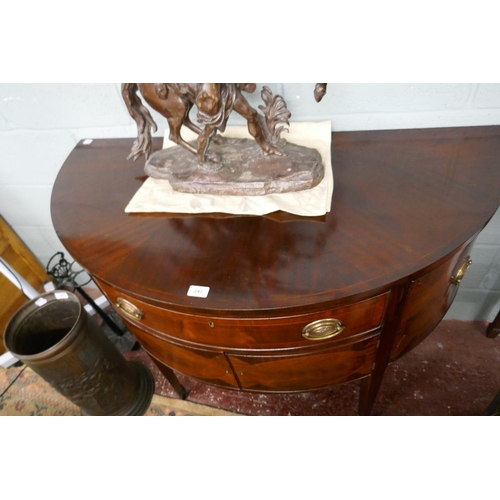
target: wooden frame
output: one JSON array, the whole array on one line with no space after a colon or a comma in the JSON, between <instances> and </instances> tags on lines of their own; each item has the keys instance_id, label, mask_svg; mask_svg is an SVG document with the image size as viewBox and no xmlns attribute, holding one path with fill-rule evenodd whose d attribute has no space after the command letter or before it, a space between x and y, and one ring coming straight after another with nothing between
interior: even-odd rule
<instances>
[{"instance_id":1,"label":"wooden frame","mask_svg":"<svg viewBox=\"0 0 500 500\"><path fill-rule=\"evenodd\" d=\"M44 268L38 260L1 216L0 217L0 257L6 262L32 286L39 291L42 286L49 278ZM27 300L23 293L4 276L0 273L0 295L1 299L0 318L0 354L6 352L3 342L3 336L5 328L9 320L15 313Z\"/></svg>"}]
</instances>

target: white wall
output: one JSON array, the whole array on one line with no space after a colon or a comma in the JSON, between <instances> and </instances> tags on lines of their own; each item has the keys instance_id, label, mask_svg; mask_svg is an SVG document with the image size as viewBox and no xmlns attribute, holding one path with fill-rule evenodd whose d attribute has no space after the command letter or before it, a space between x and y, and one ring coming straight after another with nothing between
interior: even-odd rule
<instances>
[{"instance_id":1,"label":"white wall","mask_svg":"<svg viewBox=\"0 0 500 500\"><path fill-rule=\"evenodd\" d=\"M50 195L55 178L62 164L77 142L84 138L135 137L136 129L122 102L118 84L0 84L0 213L41 261L44 265L55 252L63 249L52 226L50 212ZM313 84L264 84L284 96L295 120L310 120L331 119L333 131L481 125L500 124L500 84L330 84L326 98L318 105L313 98ZM490 321L500 306L500 211L477 241L472 256L474 264L464 280L456 300L447 317L468 320ZM164 134L165 120L154 114L159 126L158 136ZM257 92L251 100L254 106L258 105L259 97ZM235 117L232 123L243 123Z\"/></svg>"}]
</instances>

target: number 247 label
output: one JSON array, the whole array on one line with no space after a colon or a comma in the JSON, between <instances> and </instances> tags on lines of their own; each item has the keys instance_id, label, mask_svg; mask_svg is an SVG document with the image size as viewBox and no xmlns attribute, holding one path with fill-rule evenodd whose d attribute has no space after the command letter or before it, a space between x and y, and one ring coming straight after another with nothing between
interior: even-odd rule
<instances>
[{"instance_id":1,"label":"number 247 label","mask_svg":"<svg viewBox=\"0 0 500 500\"><path fill-rule=\"evenodd\" d=\"M188 296L193 297L203 298L207 298L210 290L210 287L203 286L191 285L187 293Z\"/></svg>"}]
</instances>

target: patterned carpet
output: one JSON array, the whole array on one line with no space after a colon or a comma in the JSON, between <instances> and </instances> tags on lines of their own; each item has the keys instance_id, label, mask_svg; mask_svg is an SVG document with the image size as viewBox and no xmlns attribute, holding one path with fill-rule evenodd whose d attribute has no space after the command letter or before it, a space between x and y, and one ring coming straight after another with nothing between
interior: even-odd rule
<instances>
[{"instance_id":1,"label":"patterned carpet","mask_svg":"<svg viewBox=\"0 0 500 500\"><path fill-rule=\"evenodd\" d=\"M56 391L39 376L29 368L24 366L20 367L0 368L0 416L81 416L80 409ZM158 395L154 395L150 407L144 416L235 416L239 414L224 411L207 406Z\"/></svg>"}]
</instances>

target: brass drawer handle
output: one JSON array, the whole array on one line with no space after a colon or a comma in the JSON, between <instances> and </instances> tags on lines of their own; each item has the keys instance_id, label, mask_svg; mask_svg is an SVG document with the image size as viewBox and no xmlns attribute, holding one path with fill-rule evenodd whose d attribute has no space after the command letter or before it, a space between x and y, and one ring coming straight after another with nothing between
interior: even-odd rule
<instances>
[{"instance_id":1,"label":"brass drawer handle","mask_svg":"<svg viewBox=\"0 0 500 500\"><path fill-rule=\"evenodd\" d=\"M124 313L134 319L138 320L142 320L144 316L143 312L133 304L125 299L118 297L116 303L117 307Z\"/></svg>"},{"instance_id":2,"label":"brass drawer handle","mask_svg":"<svg viewBox=\"0 0 500 500\"><path fill-rule=\"evenodd\" d=\"M303 328L302 333L303 337L307 339L312 341L329 339L341 333L345 328L341 321L337 319L323 319L312 322Z\"/></svg>"},{"instance_id":3,"label":"brass drawer handle","mask_svg":"<svg viewBox=\"0 0 500 500\"><path fill-rule=\"evenodd\" d=\"M457 272L456 276L452 276L451 278L451 282L456 285L459 285L463 279L468 269L472 264L472 260L471 260L470 256L467 256L461 266Z\"/></svg>"}]
</instances>

